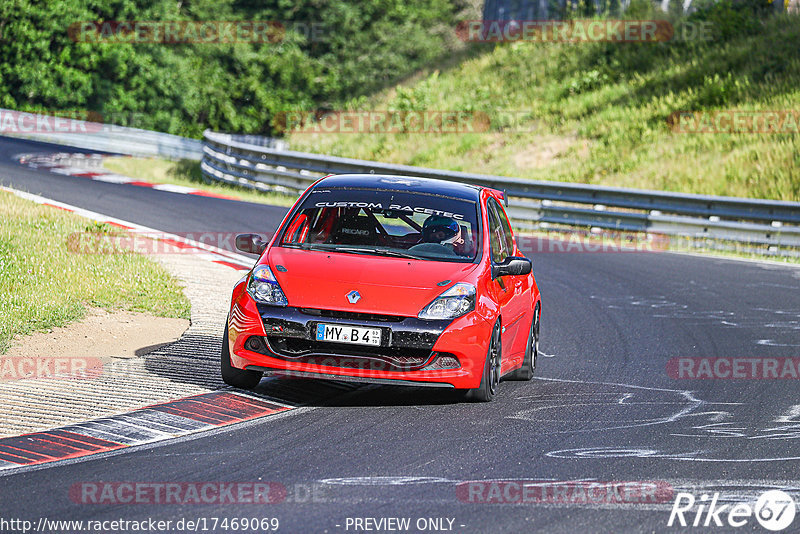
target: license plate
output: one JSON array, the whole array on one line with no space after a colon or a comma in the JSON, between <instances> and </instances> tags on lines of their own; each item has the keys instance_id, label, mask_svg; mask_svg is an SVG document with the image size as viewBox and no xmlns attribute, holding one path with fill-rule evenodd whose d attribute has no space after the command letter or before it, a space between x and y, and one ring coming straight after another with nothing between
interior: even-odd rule
<instances>
[{"instance_id":1,"label":"license plate","mask_svg":"<svg viewBox=\"0 0 800 534\"><path fill-rule=\"evenodd\" d=\"M380 346L381 342L381 330L374 328L368 328L343 325L318 324L316 331L316 341L323 341L367 345Z\"/></svg>"}]
</instances>

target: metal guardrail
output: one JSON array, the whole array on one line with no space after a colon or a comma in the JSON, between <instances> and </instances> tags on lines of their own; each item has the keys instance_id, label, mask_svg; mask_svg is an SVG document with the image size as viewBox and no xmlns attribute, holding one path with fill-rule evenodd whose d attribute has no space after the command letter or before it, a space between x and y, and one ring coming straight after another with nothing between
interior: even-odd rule
<instances>
[{"instance_id":1,"label":"metal guardrail","mask_svg":"<svg viewBox=\"0 0 800 534\"><path fill-rule=\"evenodd\" d=\"M512 178L390 164L269 148L238 141L232 136L206 131L204 135L203 157L201 167L206 177L255 189L299 193L324 174L373 173L433 178L492 187L505 191L509 198L509 215L520 229L539 229L553 226L592 227L615 231L641 232L764 245L777 247L800 247L800 203L793 202L686 194Z\"/></svg>"},{"instance_id":2,"label":"metal guardrail","mask_svg":"<svg viewBox=\"0 0 800 534\"><path fill-rule=\"evenodd\" d=\"M0 108L0 135L31 139L91 150L124 154L136 156L156 156L174 159L188 159L197 161L202 158L202 141L154 131L73 119L68 119L22 112Z\"/></svg>"}]
</instances>

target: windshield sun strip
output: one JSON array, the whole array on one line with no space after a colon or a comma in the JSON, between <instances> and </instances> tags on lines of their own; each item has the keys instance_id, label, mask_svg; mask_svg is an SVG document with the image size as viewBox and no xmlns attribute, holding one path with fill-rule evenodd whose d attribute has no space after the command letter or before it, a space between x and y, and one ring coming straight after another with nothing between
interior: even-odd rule
<instances>
[{"instance_id":1,"label":"windshield sun strip","mask_svg":"<svg viewBox=\"0 0 800 534\"><path fill-rule=\"evenodd\" d=\"M273 246L315 251L338 252L332 248L321 248L317 245L330 246L332 244L320 243L311 244L289 243L283 242L289 227L303 206L314 193L331 193L339 191L356 191L396 193L409 195L434 197L471 204L476 211L475 230L478 238L476 242L474 255L470 257L446 256L438 256L418 257L412 258L427 261L443 261L455 263L479 263L483 249L482 236L483 223L479 200L429 192L421 192L393 189L376 189L353 187L328 187L324 189L316 189L305 192L290 211L275 238ZM415 222L406 214L402 214L399 219L409 218L410 222ZM404 252L398 251L397 257Z\"/></svg>"}]
</instances>

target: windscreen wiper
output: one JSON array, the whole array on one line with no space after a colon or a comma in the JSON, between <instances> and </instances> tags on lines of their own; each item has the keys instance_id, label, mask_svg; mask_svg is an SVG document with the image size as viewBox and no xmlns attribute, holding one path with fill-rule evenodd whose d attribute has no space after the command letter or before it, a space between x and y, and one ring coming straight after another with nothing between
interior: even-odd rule
<instances>
[{"instance_id":1,"label":"windscreen wiper","mask_svg":"<svg viewBox=\"0 0 800 534\"><path fill-rule=\"evenodd\" d=\"M419 260L424 258L419 256L404 252L386 249L382 249L366 247L331 246L333 247L324 250L335 252L340 252L358 254L364 254L388 256Z\"/></svg>"},{"instance_id":2,"label":"windscreen wiper","mask_svg":"<svg viewBox=\"0 0 800 534\"><path fill-rule=\"evenodd\" d=\"M304 250L320 251L329 252L358 253L370 254L376 252L370 248L360 248L343 246L327 243L285 243L280 246Z\"/></svg>"},{"instance_id":3,"label":"windscreen wiper","mask_svg":"<svg viewBox=\"0 0 800 534\"><path fill-rule=\"evenodd\" d=\"M317 244L307 243L282 243L278 246L289 248L292 248L304 250L315 250L313 249L324 250L319 248Z\"/></svg>"},{"instance_id":4,"label":"windscreen wiper","mask_svg":"<svg viewBox=\"0 0 800 534\"><path fill-rule=\"evenodd\" d=\"M337 252L357 254L365 254L398 257L409 259L424 260L425 258L410 253L392 250L366 247L357 247L341 246L325 243L284 243L280 245L289 248L294 248L304 250L313 250L329 252Z\"/></svg>"},{"instance_id":5,"label":"windscreen wiper","mask_svg":"<svg viewBox=\"0 0 800 534\"><path fill-rule=\"evenodd\" d=\"M393 250L379 249L374 249L370 252L381 255L396 257L400 257L410 259L424 260L425 258L406 252L397 251Z\"/></svg>"}]
</instances>

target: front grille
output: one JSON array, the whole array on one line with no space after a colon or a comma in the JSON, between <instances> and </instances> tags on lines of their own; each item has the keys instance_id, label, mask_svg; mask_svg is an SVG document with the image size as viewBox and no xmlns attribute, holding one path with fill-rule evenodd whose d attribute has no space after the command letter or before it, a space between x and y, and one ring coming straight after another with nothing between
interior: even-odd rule
<instances>
[{"instance_id":1,"label":"front grille","mask_svg":"<svg viewBox=\"0 0 800 534\"><path fill-rule=\"evenodd\" d=\"M404 317L400 316L387 315L353 312L348 312L332 310L325 310L305 308L300 308L300 312L307 315L318 317L339 319L352 320L391 322L400 322L404 320Z\"/></svg>"},{"instance_id":2,"label":"front grille","mask_svg":"<svg viewBox=\"0 0 800 534\"><path fill-rule=\"evenodd\" d=\"M276 336L267 336L267 343L274 354L292 361L337 367L360 368L373 370L404 371L419 369L432 360L434 354L428 349L401 347L381 346L377 347L335 343L329 343L299 338Z\"/></svg>"}]
</instances>

